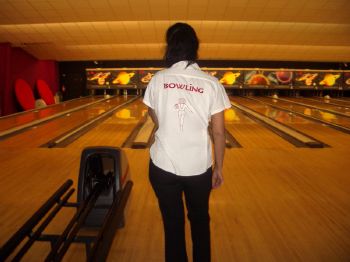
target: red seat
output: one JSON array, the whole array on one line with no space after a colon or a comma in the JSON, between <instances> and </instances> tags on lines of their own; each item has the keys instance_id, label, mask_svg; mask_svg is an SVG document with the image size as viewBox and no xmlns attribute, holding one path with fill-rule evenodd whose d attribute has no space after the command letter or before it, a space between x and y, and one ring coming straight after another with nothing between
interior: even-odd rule
<instances>
[{"instance_id":1,"label":"red seat","mask_svg":"<svg viewBox=\"0 0 350 262\"><path fill-rule=\"evenodd\" d=\"M24 110L28 110L36 108L35 107L35 99L33 93L33 91L30 86L25 80L21 79L17 79L15 83L15 91L16 97L19 103Z\"/></svg>"},{"instance_id":2,"label":"red seat","mask_svg":"<svg viewBox=\"0 0 350 262\"><path fill-rule=\"evenodd\" d=\"M47 105L55 104L55 102L53 94L47 83L43 80L39 79L37 81L37 88L39 96L44 100Z\"/></svg>"}]
</instances>

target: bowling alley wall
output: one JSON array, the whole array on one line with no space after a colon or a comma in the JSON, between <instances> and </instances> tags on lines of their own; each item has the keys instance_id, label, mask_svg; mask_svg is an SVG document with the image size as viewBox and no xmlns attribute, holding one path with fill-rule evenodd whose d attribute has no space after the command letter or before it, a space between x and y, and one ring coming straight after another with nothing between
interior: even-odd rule
<instances>
[{"instance_id":1,"label":"bowling alley wall","mask_svg":"<svg viewBox=\"0 0 350 262\"><path fill-rule=\"evenodd\" d=\"M288 62L264 61L212 61L199 61L202 70L215 77L224 85L227 90L254 89L266 90L270 89L291 90L337 90L342 92L347 96L350 91L350 71L345 63ZM102 90L125 89L142 89L146 88L149 81L156 72L164 68L162 61L91 61L87 62L63 62L59 63L61 84L65 89L65 95L67 99L89 94L102 94Z\"/></svg>"},{"instance_id":2,"label":"bowling alley wall","mask_svg":"<svg viewBox=\"0 0 350 262\"><path fill-rule=\"evenodd\" d=\"M202 67L203 71L216 78L227 88L256 88L307 89L323 89L337 90L350 89L350 71L330 70L311 70L305 69L301 70L297 69L283 69L243 68L210 68ZM152 78L161 68L88 68L86 71L86 83L88 89L115 88L121 88L125 87L132 88L145 88Z\"/></svg>"},{"instance_id":3,"label":"bowling alley wall","mask_svg":"<svg viewBox=\"0 0 350 262\"><path fill-rule=\"evenodd\" d=\"M93 61L65 61L41 60L34 57L18 47L13 47L8 43L0 43L0 117L21 111L14 94L14 84L16 79L20 78L26 81L35 92L35 80L40 79L46 81L53 93L61 92L64 101L91 94L103 94L106 90L121 89L144 89L153 75L164 67L164 62L160 60L115 60ZM309 62L287 61L263 61L201 60L197 63L205 71L215 77L224 85L227 90L255 89L262 90L274 89L287 90L327 90L331 92L341 92L341 95L350 96L350 62Z\"/></svg>"},{"instance_id":4,"label":"bowling alley wall","mask_svg":"<svg viewBox=\"0 0 350 262\"><path fill-rule=\"evenodd\" d=\"M17 79L22 79L26 81L35 92L35 82L39 79L43 80L46 82L53 93L57 92L59 88L59 73L58 62L53 60L41 60L34 57L19 47L13 47L8 43L0 43L0 116L12 114L21 110L16 100L14 93L14 84Z\"/></svg>"}]
</instances>

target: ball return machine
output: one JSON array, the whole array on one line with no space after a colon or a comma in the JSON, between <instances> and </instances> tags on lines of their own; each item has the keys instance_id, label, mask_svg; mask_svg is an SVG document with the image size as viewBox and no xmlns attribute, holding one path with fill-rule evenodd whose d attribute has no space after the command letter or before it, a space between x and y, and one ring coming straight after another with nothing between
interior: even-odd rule
<instances>
[{"instance_id":1,"label":"ball return machine","mask_svg":"<svg viewBox=\"0 0 350 262\"><path fill-rule=\"evenodd\" d=\"M40 258L40 260L47 261L61 261L72 243L80 243L85 244L86 250L86 261L106 261L116 230L125 224L124 211L133 183L130 179L129 165L125 154L121 149L112 147L88 147L83 150L81 157L79 176L78 180L77 203L68 202L70 198L75 191L72 187L73 181L69 179L63 184L56 191L27 221L0 249L0 261L4 261L8 259L12 261L20 261L33 244L37 241L45 241L50 242L51 249L45 258ZM68 223L63 232L59 235L43 233L45 229L63 207L68 208L75 208L76 212ZM95 233L95 235L84 235L78 234L80 230L86 228Z\"/></svg>"}]
</instances>

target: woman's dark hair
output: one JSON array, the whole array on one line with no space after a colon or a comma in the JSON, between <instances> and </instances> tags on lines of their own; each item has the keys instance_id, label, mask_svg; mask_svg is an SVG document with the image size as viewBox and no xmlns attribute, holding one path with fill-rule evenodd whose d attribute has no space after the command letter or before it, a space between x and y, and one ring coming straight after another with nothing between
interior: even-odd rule
<instances>
[{"instance_id":1,"label":"woman's dark hair","mask_svg":"<svg viewBox=\"0 0 350 262\"><path fill-rule=\"evenodd\" d=\"M193 28L189 25L185 23L176 23L168 28L166 35L166 41L167 45L165 54L164 58L167 66L170 66L180 61L187 60L189 65L194 63L197 59L198 55L197 54L199 43L197 36Z\"/></svg>"}]
</instances>

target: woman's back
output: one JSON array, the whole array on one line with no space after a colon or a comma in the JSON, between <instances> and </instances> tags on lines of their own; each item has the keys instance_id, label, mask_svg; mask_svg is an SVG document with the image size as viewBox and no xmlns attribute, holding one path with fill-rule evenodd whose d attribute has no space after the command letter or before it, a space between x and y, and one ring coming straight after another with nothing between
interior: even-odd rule
<instances>
[{"instance_id":1,"label":"woman's back","mask_svg":"<svg viewBox=\"0 0 350 262\"><path fill-rule=\"evenodd\" d=\"M210 139L208 135L208 126L211 115L218 109L223 110L216 102L218 96L222 96L223 87L219 85L216 79L201 71L197 64L188 65L188 61L182 61L175 64L170 68L162 71L155 75L149 85L150 99L149 103L153 105L153 110L157 116L159 127L156 133L155 145L152 145L151 152L152 159L164 169L170 172L176 171L177 174L186 176L200 174L212 165L211 146ZM159 161L157 159L156 152L162 151ZM164 153L169 159L169 161L165 161ZM149 96L145 96L146 102Z\"/></svg>"},{"instance_id":2,"label":"woman's back","mask_svg":"<svg viewBox=\"0 0 350 262\"><path fill-rule=\"evenodd\" d=\"M166 262L187 262L184 223L184 208L182 195L184 194L190 222L193 245L193 262L210 262L209 196L212 188L218 188L223 183L222 169L225 145L224 109L230 107L230 103L223 87L216 79L202 72L196 62L199 42L195 32L190 25L182 23L176 23L167 30L166 37L167 45L166 49L165 60L169 68L157 73L151 80L146 90L143 102L149 107L149 112L158 129L155 135L155 141L150 148L150 155L149 178L157 197L164 224L165 240L165 254ZM208 124L211 120L214 144L215 166L212 170L212 150L210 138L208 134Z\"/></svg>"}]
</instances>

